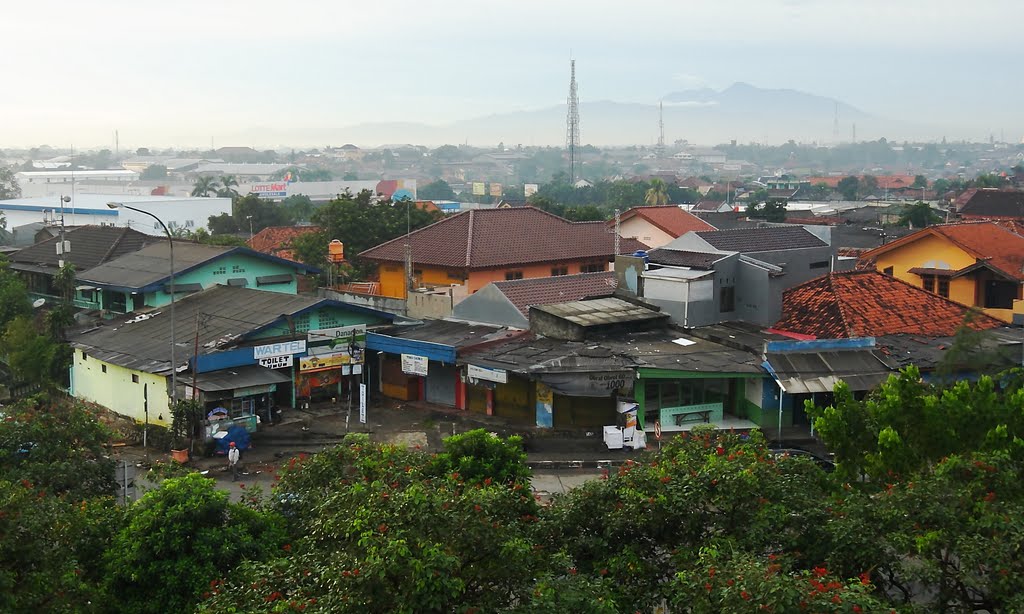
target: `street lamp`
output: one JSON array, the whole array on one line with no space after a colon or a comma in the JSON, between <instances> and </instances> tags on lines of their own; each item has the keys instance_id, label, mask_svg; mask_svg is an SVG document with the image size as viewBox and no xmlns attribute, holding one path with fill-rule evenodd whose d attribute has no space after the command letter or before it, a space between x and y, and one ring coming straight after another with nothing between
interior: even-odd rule
<instances>
[{"instance_id":1,"label":"street lamp","mask_svg":"<svg viewBox=\"0 0 1024 614\"><path fill-rule=\"evenodd\" d=\"M252 215L245 216L247 217L245 218L249 221L250 229L250 244L251 244L254 236L253 229Z\"/></svg>"},{"instance_id":2,"label":"street lamp","mask_svg":"<svg viewBox=\"0 0 1024 614\"><path fill-rule=\"evenodd\" d=\"M169 283L170 289L170 328L171 344L170 351L171 373L171 396L172 406L177 400L176 376L177 368L175 358L175 347L176 343L175 330L175 318L174 309L175 303L174 256L172 235L162 220L155 215L147 211L132 207L120 202L108 202L107 206L112 209L118 209L123 208L150 216L158 222L168 238L170 266L170 279Z\"/></svg>"}]
</instances>

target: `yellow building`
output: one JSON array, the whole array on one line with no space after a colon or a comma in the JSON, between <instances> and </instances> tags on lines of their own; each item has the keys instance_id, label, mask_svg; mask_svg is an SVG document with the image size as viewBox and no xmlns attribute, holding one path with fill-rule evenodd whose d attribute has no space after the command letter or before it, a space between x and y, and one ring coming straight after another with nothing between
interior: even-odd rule
<instances>
[{"instance_id":1,"label":"yellow building","mask_svg":"<svg viewBox=\"0 0 1024 614\"><path fill-rule=\"evenodd\" d=\"M532 207L471 210L454 215L434 224L362 252L361 257L378 263L378 277L381 295L406 299L408 288L464 286L470 295L491 282L607 271L615 256L615 237L602 222L573 222ZM631 253L647 246L635 239L625 238L619 241L619 253ZM405 263L407 243L412 263L412 284L406 281Z\"/></svg>"},{"instance_id":2,"label":"yellow building","mask_svg":"<svg viewBox=\"0 0 1024 614\"><path fill-rule=\"evenodd\" d=\"M1024 280L1024 238L995 222L975 222L932 226L865 253L861 260L872 265L879 271L963 304L978 307L986 313L1005 322L1012 322L1014 314L1024 314L1022 287Z\"/></svg>"}]
</instances>

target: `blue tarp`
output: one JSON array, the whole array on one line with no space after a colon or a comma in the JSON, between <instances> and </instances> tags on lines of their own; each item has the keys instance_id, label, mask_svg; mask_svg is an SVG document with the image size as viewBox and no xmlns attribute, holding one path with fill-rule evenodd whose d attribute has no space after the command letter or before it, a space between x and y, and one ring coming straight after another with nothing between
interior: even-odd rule
<instances>
[{"instance_id":1,"label":"blue tarp","mask_svg":"<svg viewBox=\"0 0 1024 614\"><path fill-rule=\"evenodd\" d=\"M226 455L231 441L235 442L237 448L241 450L245 450L249 448L251 443L250 435L244 427L237 425L233 425L227 428L227 435L222 438L216 440L216 454L221 455Z\"/></svg>"}]
</instances>

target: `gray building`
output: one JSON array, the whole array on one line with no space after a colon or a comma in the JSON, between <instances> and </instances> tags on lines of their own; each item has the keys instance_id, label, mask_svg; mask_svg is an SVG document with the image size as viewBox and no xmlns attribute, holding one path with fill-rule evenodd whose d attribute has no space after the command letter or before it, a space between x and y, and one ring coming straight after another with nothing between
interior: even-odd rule
<instances>
[{"instance_id":1,"label":"gray building","mask_svg":"<svg viewBox=\"0 0 1024 614\"><path fill-rule=\"evenodd\" d=\"M660 308L678 324L690 328L730 321L743 321L765 326L773 325L781 317L782 295L784 290L837 269L837 259L830 226L780 226L713 231L690 232L663 247L649 252L646 263L640 258L621 257L615 266L620 275L620 288Z\"/></svg>"}]
</instances>

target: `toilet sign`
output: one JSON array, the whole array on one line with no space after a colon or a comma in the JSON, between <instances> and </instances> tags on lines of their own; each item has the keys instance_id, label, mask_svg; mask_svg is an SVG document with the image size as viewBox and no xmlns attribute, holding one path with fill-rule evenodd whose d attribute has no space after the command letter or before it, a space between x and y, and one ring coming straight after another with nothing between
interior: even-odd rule
<instances>
[{"instance_id":1,"label":"toilet sign","mask_svg":"<svg viewBox=\"0 0 1024 614\"><path fill-rule=\"evenodd\" d=\"M259 364L264 367L274 369L291 367L293 364L293 356L289 354L290 355L276 356L259 359Z\"/></svg>"}]
</instances>

